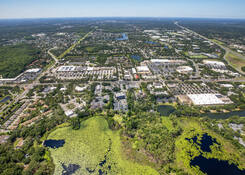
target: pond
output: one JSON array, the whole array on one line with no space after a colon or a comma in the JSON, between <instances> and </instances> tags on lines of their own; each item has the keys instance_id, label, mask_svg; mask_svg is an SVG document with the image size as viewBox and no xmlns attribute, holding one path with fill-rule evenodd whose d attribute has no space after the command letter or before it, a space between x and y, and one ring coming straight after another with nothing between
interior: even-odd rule
<instances>
[{"instance_id":1,"label":"pond","mask_svg":"<svg viewBox=\"0 0 245 175\"><path fill-rule=\"evenodd\" d=\"M63 167L62 175L71 175L75 173L80 167L80 165L74 164L69 164L67 167L63 162L62 164L62 169Z\"/></svg>"},{"instance_id":2,"label":"pond","mask_svg":"<svg viewBox=\"0 0 245 175\"><path fill-rule=\"evenodd\" d=\"M210 146L214 144L214 143L218 144L215 138L213 138L206 133L202 135L202 137L199 144L197 141L197 136L194 137L190 139L188 138L185 139L189 141L191 141L192 139L193 143L194 143L200 146L201 150L204 152L211 152Z\"/></svg>"},{"instance_id":3,"label":"pond","mask_svg":"<svg viewBox=\"0 0 245 175\"><path fill-rule=\"evenodd\" d=\"M63 146L65 143L65 141L63 140L45 140L43 144L45 147L56 148L63 147Z\"/></svg>"},{"instance_id":4,"label":"pond","mask_svg":"<svg viewBox=\"0 0 245 175\"><path fill-rule=\"evenodd\" d=\"M176 110L173 106L167 105L159 105L157 108L157 112L159 112L161 116L168 116Z\"/></svg>"},{"instance_id":5,"label":"pond","mask_svg":"<svg viewBox=\"0 0 245 175\"><path fill-rule=\"evenodd\" d=\"M209 175L215 175L219 174L224 175L243 175L245 174L245 170L240 170L236 165L232 164L231 165L226 161L215 159L207 159L201 155L197 157L196 157L191 161L190 165L193 166L199 166L200 170L204 173L205 173Z\"/></svg>"},{"instance_id":6,"label":"pond","mask_svg":"<svg viewBox=\"0 0 245 175\"><path fill-rule=\"evenodd\" d=\"M225 113L205 113L200 115L202 116L206 116L210 118L219 119L225 119L229 118L233 116L245 117L245 110L240 110L242 111L236 111Z\"/></svg>"},{"instance_id":7,"label":"pond","mask_svg":"<svg viewBox=\"0 0 245 175\"><path fill-rule=\"evenodd\" d=\"M7 96L1 100L0 99L0 103L4 103L11 99L11 97L9 96Z\"/></svg>"},{"instance_id":8,"label":"pond","mask_svg":"<svg viewBox=\"0 0 245 175\"><path fill-rule=\"evenodd\" d=\"M137 61L140 61L141 59L141 57L137 55L132 55L131 58Z\"/></svg>"},{"instance_id":9,"label":"pond","mask_svg":"<svg viewBox=\"0 0 245 175\"><path fill-rule=\"evenodd\" d=\"M152 41L147 41L144 43L149 44L155 45L159 43Z\"/></svg>"},{"instance_id":10,"label":"pond","mask_svg":"<svg viewBox=\"0 0 245 175\"><path fill-rule=\"evenodd\" d=\"M123 33L121 38L117 38L116 40L121 41L128 40L128 36L124 33Z\"/></svg>"}]
</instances>

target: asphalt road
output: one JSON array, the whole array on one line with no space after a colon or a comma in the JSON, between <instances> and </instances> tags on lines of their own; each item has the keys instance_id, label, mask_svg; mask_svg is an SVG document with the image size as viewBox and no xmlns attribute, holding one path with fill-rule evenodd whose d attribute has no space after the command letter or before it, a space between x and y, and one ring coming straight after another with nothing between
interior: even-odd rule
<instances>
[{"instance_id":1,"label":"asphalt road","mask_svg":"<svg viewBox=\"0 0 245 175\"><path fill-rule=\"evenodd\" d=\"M234 51L229 48L224 46L217 42L215 42L212 40L194 31L182 26L177 23L179 22L175 22L175 26L176 25L181 28L186 30L196 35L197 35L202 38L209 41L214 44L219 46L221 48L225 50L225 54L224 59L230 64L228 59L227 58L228 54L231 53L240 58L244 60L245 60L245 56ZM245 75L244 72L237 68L236 68L231 65L234 69L235 69L240 73L243 75Z\"/></svg>"}]
</instances>

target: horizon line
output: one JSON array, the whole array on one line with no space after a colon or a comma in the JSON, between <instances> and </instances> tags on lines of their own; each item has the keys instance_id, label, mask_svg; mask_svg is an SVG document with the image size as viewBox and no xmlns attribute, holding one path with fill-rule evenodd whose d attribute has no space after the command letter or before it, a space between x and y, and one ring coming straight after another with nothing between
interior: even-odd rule
<instances>
[{"instance_id":1,"label":"horizon line","mask_svg":"<svg viewBox=\"0 0 245 175\"><path fill-rule=\"evenodd\" d=\"M163 18L184 19L230 19L245 20L245 17L174 17L154 16L85 16L83 17L23 17L17 18L19 17L9 18L1 18L0 16L0 20L10 20L33 19L61 19L78 18Z\"/></svg>"}]
</instances>

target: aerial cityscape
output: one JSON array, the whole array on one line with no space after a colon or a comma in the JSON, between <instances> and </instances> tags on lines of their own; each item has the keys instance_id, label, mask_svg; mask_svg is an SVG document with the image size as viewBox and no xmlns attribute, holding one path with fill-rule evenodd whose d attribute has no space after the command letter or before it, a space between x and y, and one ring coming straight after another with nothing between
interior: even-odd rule
<instances>
[{"instance_id":1,"label":"aerial cityscape","mask_svg":"<svg viewBox=\"0 0 245 175\"><path fill-rule=\"evenodd\" d=\"M191 0L185 4L179 0L171 3L153 0L155 4L151 6L149 2L137 5L138 0L121 2L105 0L103 4L96 0L92 2L79 2L73 0L68 4L54 0L47 8L48 1L34 3L27 0L21 2L14 0L10 2L3 0L0 15L0 175L156 175L245 175L245 12L238 12L241 6L245 7L245 2L237 0L235 4L228 0L224 1L223 9L218 9L219 3L210 1L195 3ZM213 5L217 10L210 9L207 13L200 9ZM120 4L117 15L110 8ZM188 8L179 12L174 4ZM155 7L155 11L144 13L145 9L149 9ZM229 6L232 10L225 14L224 10ZM164 7L167 11L161 12L158 7ZM130 5L135 5L135 11L131 11ZM68 11L60 13L65 5ZM74 13L68 10L74 7ZM196 10L190 11L194 5ZM78 8L84 9L79 13Z\"/></svg>"}]
</instances>

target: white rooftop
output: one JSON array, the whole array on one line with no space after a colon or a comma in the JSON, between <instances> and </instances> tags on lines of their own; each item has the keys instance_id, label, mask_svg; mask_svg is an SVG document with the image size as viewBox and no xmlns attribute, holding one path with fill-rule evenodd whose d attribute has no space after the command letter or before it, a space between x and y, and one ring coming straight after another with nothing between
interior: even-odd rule
<instances>
[{"instance_id":1,"label":"white rooftop","mask_svg":"<svg viewBox=\"0 0 245 175\"><path fill-rule=\"evenodd\" d=\"M65 111L65 115L69 117L73 115L74 114L72 110L67 110L69 111Z\"/></svg>"},{"instance_id":2,"label":"white rooftop","mask_svg":"<svg viewBox=\"0 0 245 175\"><path fill-rule=\"evenodd\" d=\"M30 69L26 70L26 72L31 73L36 73L40 71L42 69L38 68L32 68L34 69Z\"/></svg>"},{"instance_id":3,"label":"white rooftop","mask_svg":"<svg viewBox=\"0 0 245 175\"><path fill-rule=\"evenodd\" d=\"M140 72L149 72L150 71L148 67L146 66L140 66L136 67L137 71Z\"/></svg>"},{"instance_id":4,"label":"white rooftop","mask_svg":"<svg viewBox=\"0 0 245 175\"><path fill-rule=\"evenodd\" d=\"M221 66L225 66L225 64L223 62L211 60L204 60L203 63L206 64L217 65Z\"/></svg>"},{"instance_id":5,"label":"white rooftop","mask_svg":"<svg viewBox=\"0 0 245 175\"><path fill-rule=\"evenodd\" d=\"M214 105L225 104L221 99L216 96L221 95L219 94L188 94L187 96L191 99L194 105Z\"/></svg>"},{"instance_id":6,"label":"white rooftop","mask_svg":"<svg viewBox=\"0 0 245 175\"><path fill-rule=\"evenodd\" d=\"M57 71L59 72L63 72L66 71L64 72L70 71L74 71L76 67L74 66L62 66L60 67L59 67Z\"/></svg>"},{"instance_id":7,"label":"white rooftop","mask_svg":"<svg viewBox=\"0 0 245 175\"><path fill-rule=\"evenodd\" d=\"M229 88L233 88L233 85L231 84L221 84L221 87Z\"/></svg>"},{"instance_id":8,"label":"white rooftop","mask_svg":"<svg viewBox=\"0 0 245 175\"><path fill-rule=\"evenodd\" d=\"M150 61L153 63L183 63L186 61L182 60L176 60L162 59L151 59Z\"/></svg>"},{"instance_id":9,"label":"white rooftop","mask_svg":"<svg viewBox=\"0 0 245 175\"><path fill-rule=\"evenodd\" d=\"M189 66L180 66L175 70L180 73L191 72L193 71L193 68Z\"/></svg>"},{"instance_id":10,"label":"white rooftop","mask_svg":"<svg viewBox=\"0 0 245 175\"><path fill-rule=\"evenodd\" d=\"M76 91L81 92L85 90L87 88L85 87L76 86L75 89Z\"/></svg>"}]
</instances>

